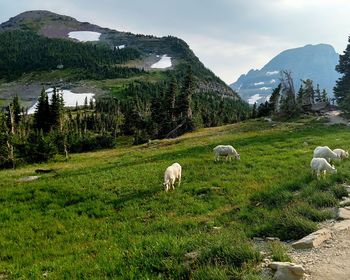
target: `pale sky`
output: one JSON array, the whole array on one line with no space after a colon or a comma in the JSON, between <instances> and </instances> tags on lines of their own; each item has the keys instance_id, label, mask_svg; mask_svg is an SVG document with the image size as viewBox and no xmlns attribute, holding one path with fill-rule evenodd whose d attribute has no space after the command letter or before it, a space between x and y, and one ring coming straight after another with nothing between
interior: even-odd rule
<instances>
[{"instance_id":1,"label":"pale sky","mask_svg":"<svg viewBox=\"0 0 350 280\"><path fill-rule=\"evenodd\" d=\"M34 0L0 0L0 23L5 21L19 13L29 10L45 10L74 17L79 20L122 31L161 36L173 35L184 39L204 64L228 84L234 82L242 74L254 69L260 68L276 55L285 49L303 46L309 44L327 43L333 45L338 52L342 53L347 44L347 39L350 34L350 0L344 0L174 0Z\"/></svg>"}]
</instances>

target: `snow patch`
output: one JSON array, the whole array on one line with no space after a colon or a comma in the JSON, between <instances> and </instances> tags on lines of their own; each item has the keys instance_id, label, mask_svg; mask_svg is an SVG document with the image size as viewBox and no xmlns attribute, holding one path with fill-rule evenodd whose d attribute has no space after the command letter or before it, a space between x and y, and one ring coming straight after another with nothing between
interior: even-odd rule
<instances>
[{"instance_id":1,"label":"snow patch","mask_svg":"<svg viewBox=\"0 0 350 280\"><path fill-rule=\"evenodd\" d=\"M151 66L151 68L163 69L168 68L172 66L171 57L169 57L165 54L166 55L162 55L160 60L156 63Z\"/></svg>"},{"instance_id":2,"label":"snow patch","mask_svg":"<svg viewBox=\"0 0 350 280\"><path fill-rule=\"evenodd\" d=\"M263 85L266 83L264 82L258 82L253 84L255 85L253 86Z\"/></svg>"},{"instance_id":3,"label":"snow patch","mask_svg":"<svg viewBox=\"0 0 350 280\"><path fill-rule=\"evenodd\" d=\"M265 91L269 90L272 88L270 87L261 87L260 90Z\"/></svg>"},{"instance_id":4,"label":"snow patch","mask_svg":"<svg viewBox=\"0 0 350 280\"><path fill-rule=\"evenodd\" d=\"M92 99L95 101L94 96L96 95L92 93L74 93L69 90L64 90L56 89L58 93L62 95L63 96L64 104L65 107L75 107L77 103L79 107L80 106L84 106L85 98L87 98L88 102ZM32 107L28 109L28 114L34 114L37 106L38 104L38 100ZM51 100L53 93L53 88L50 88L45 91L48 93L49 102Z\"/></svg>"},{"instance_id":5,"label":"snow patch","mask_svg":"<svg viewBox=\"0 0 350 280\"><path fill-rule=\"evenodd\" d=\"M248 99L248 103L252 105L262 98L263 97L259 94L256 94L252 96Z\"/></svg>"},{"instance_id":6,"label":"snow patch","mask_svg":"<svg viewBox=\"0 0 350 280\"><path fill-rule=\"evenodd\" d=\"M123 45L121 45L114 47L118 50L123 49L127 46Z\"/></svg>"},{"instance_id":7,"label":"snow patch","mask_svg":"<svg viewBox=\"0 0 350 280\"><path fill-rule=\"evenodd\" d=\"M73 31L68 33L69 38L76 39L81 42L95 41L99 41L101 34L102 33L90 31Z\"/></svg>"},{"instance_id":8,"label":"snow patch","mask_svg":"<svg viewBox=\"0 0 350 280\"><path fill-rule=\"evenodd\" d=\"M271 95L267 95L265 99L265 101L269 101L269 98L270 100Z\"/></svg>"},{"instance_id":9,"label":"snow patch","mask_svg":"<svg viewBox=\"0 0 350 280\"><path fill-rule=\"evenodd\" d=\"M276 80L274 79L273 78L270 82L270 84L272 84L276 83Z\"/></svg>"},{"instance_id":10,"label":"snow patch","mask_svg":"<svg viewBox=\"0 0 350 280\"><path fill-rule=\"evenodd\" d=\"M266 76L270 76L275 75L281 73L278 71L267 71L266 74Z\"/></svg>"}]
</instances>

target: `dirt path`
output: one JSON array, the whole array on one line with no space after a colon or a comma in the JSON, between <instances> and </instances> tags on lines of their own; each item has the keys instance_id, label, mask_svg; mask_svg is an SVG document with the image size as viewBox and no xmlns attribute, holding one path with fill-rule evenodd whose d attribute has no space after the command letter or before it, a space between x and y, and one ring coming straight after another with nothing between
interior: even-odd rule
<instances>
[{"instance_id":1,"label":"dirt path","mask_svg":"<svg viewBox=\"0 0 350 280\"><path fill-rule=\"evenodd\" d=\"M331 240L327 241L319 248L302 250L292 250L291 255L295 263L303 265L307 274L303 279L310 280L350 280L350 230L349 230L338 231L334 232Z\"/></svg>"}]
</instances>

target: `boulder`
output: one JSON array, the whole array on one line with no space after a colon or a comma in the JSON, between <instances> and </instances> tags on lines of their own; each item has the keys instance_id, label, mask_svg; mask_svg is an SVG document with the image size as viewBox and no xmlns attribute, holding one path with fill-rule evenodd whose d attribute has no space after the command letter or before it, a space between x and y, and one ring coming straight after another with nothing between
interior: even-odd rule
<instances>
[{"instance_id":1,"label":"boulder","mask_svg":"<svg viewBox=\"0 0 350 280\"><path fill-rule=\"evenodd\" d=\"M350 198L346 198L340 202L339 205L341 206L345 206L350 205Z\"/></svg>"},{"instance_id":2,"label":"boulder","mask_svg":"<svg viewBox=\"0 0 350 280\"><path fill-rule=\"evenodd\" d=\"M304 268L300 265L298 265L288 262L273 262L269 264L270 268L276 271L274 277L275 280L298 280L303 278L305 272Z\"/></svg>"},{"instance_id":3,"label":"boulder","mask_svg":"<svg viewBox=\"0 0 350 280\"><path fill-rule=\"evenodd\" d=\"M296 249L301 249L314 248L318 247L325 241L331 238L331 231L327 229L321 229L297 241L292 244L292 247Z\"/></svg>"},{"instance_id":4,"label":"boulder","mask_svg":"<svg viewBox=\"0 0 350 280\"><path fill-rule=\"evenodd\" d=\"M26 176L28 177L24 177L17 180L17 182L29 182L37 180L41 177L39 176Z\"/></svg>"},{"instance_id":5,"label":"boulder","mask_svg":"<svg viewBox=\"0 0 350 280\"><path fill-rule=\"evenodd\" d=\"M346 207L342 208L339 208L338 215L338 220L350 220L350 207Z\"/></svg>"}]
</instances>

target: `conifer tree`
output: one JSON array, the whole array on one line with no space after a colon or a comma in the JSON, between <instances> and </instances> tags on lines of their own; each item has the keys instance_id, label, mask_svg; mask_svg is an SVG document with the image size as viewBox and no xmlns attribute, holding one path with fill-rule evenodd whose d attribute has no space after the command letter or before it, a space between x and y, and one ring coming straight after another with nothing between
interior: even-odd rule
<instances>
[{"instance_id":1,"label":"conifer tree","mask_svg":"<svg viewBox=\"0 0 350 280\"><path fill-rule=\"evenodd\" d=\"M257 103L255 102L252 109L252 113L251 116L253 119L257 117Z\"/></svg>"},{"instance_id":2,"label":"conifer tree","mask_svg":"<svg viewBox=\"0 0 350 280\"><path fill-rule=\"evenodd\" d=\"M321 92L320 89L319 84L317 84L316 89L314 94L315 98L315 102L321 102L322 100Z\"/></svg>"},{"instance_id":3,"label":"conifer tree","mask_svg":"<svg viewBox=\"0 0 350 280\"><path fill-rule=\"evenodd\" d=\"M63 125L62 120L63 122L63 112L64 108L63 99L62 97L54 87L53 93L51 99L51 104L49 105L50 113L50 127L54 129L58 129L61 130Z\"/></svg>"},{"instance_id":4,"label":"conifer tree","mask_svg":"<svg viewBox=\"0 0 350 280\"><path fill-rule=\"evenodd\" d=\"M51 122L50 121L50 109L47 92L46 94L44 87L42 89L41 94L40 94L34 115L34 119L35 127L38 130L43 130L43 132L47 132L49 131Z\"/></svg>"},{"instance_id":5,"label":"conifer tree","mask_svg":"<svg viewBox=\"0 0 350 280\"><path fill-rule=\"evenodd\" d=\"M166 134L168 133L176 127L176 98L178 95L178 89L177 82L175 78L173 76L166 92L164 100L164 106L165 114L162 126L164 133Z\"/></svg>"},{"instance_id":6,"label":"conifer tree","mask_svg":"<svg viewBox=\"0 0 350 280\"><path fill-rule=\"evenodd\" d=\"M326 90L324 88L321 94L321 101L324 102L329 102Z\"/></svg>"},{"instance_id":7,"label":"conifer tree","mask_svg":"<svg viewBox=\"0 0 350 280\"><path fill-rule=\"evenodd\" d=\"M189 66L185 77L181 95L180 94L178 109L179 107L180 116L180 120L183 124L183 130L187 132L188 131L192 131L194 128L194 124L192 118L192 107L191 109L192 102L192 98L194 91L194 78L191 66Z\"/></svg>"},{"instance_id":8,"label":"conifer tree","mask_svg":"<svg viewBox=\"0 0 350 280\"><path fill-rule=\"evenodd\" d=\"M338 104L342 109L347 111L348 113L350 110L350 35L348 39L348 44L345 50L341 56L340 54L338 66L336 66L336 71L342 75L342 77L337 80L336 85L334 88L334 94Z\"/></svg>"},{"instance_id":9,"label":"conifer tree","mask_svg":"<svg viewBox=\"0 0 350 280\"><path fill-rule=\"evenodd\" d=\"M271 112L272 113L273 113L277 112L279 103L281 87L281 84L279 84L273 91L269 100L269 104Z\"/></svg>"}]
</instances>

